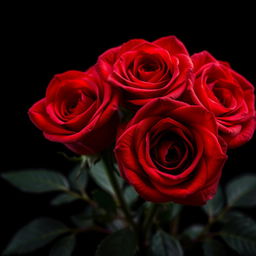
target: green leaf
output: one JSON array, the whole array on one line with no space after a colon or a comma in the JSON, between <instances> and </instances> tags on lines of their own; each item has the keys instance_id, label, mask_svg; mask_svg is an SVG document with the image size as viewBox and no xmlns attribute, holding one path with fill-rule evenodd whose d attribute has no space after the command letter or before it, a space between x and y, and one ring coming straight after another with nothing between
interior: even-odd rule
<instances>
[{"instance_id":1,"label":"green leaf","mask_svg":"<svg viewBox=\"0 0 256 256\"><path fill-rule=\"evenodd\" d=\"M70 203L78 199L78 198L75 197L69 194L66 193L62 193L64 194L61 194L57 196L51 201L51 205L56 206L58 206L64 204Z\"/></svg>"},{"instance_id":2,"label":"green leaf","mask_svg":"<svg viewBox=\"0 0 256 256\"><path fill-rule=\"evenodd\" d=\"M127 186L124 191L124 196L126 201L128 205L132 205L138 198L138 194L132 186Z\"/></svg>"},{"instance_id":3,"label":"green leaf","mask_svg":"<svg viewBox=\"0 0 256 256\"><path fill-rule=\"evenodd\" d=\"M85 188L88 182L88 173L86 169L81 167L82 166L78 165L72 170L68 178L72 188L78 191L83 191Z\"/></svg>"},{"instance_id":4,"label":"green leaf","mask_svg":"<svg viewBox=\"0 0 256 256\"><path fill-rule=\"evenodd\" d=\"M62 223L58 221L48 218L41 218L33 221L22 228L17 232L13 238L4 252L4 255L15 254L23 254L28 253L36 249L40 248L44 246L53 240L60 235L68 231L68 228Z\"/></svg>"},{"instance_id":5,"label":"green leaf","mask_svg":"<svg viewBox=\"0 0 256 256\"><path fill-rule=\"evenodd\" d=\"M93 179L98 186L107 192L108 192L113 195L115 194L114 190L113 189L109 179L106 171L106 167L103 161L101 160L93 166L90 170L90 174Z\"/></svg>"},{"instance_id":6,"label":"green leaf","mask_svg":"<svg viewBox=\"0 0 256 256\"><path fill-rule=\"evenodd\" d=\"M204 228L204 226L200 225L193 225L189 227L184 231L183 235L187 236L190 240L194 240L198 238L198 237L202 232Z\"/></svg>"},{"instance_id":7,"label":"green leaf","mask_svg":"<svg viewBox=\"0 0 256 256\"><path fill-rule=\"evenodd\" d=\"M218 241L210 239L207 240L203 242L203 246L204 256L226 256L227 254L225 247Z\"/></svg>"},{"instance_id":8,"label":"green leaf","mask_svg":"<svg viewBox=\"0 0 256 256\"><path fill-rule=\"evenodd\" d=\"M94 225L93 218L93 212L92 208L88 207L82 213L72 216L71 217L71 221L78 227L90 227Z\"/></svg>"},{"instance_id":9,"label":"green leaf","mask_svg":"<svg viewBox=\"0 0 256 256\"><path fill-rule=\"evenodd\" d=\"M161 230L159 230L153 237L151 246L152 254L155 256L181 256L183 255L183 251L179 241L172 237L168 234L165 232Z\"/></svg>"},{"instance_id":10,"label":"green leaf","mask_svg":"<svg viewBox=\"0 0 256 256\"><path fill-rule=\"evenodd\" d=\"M116 206L115 202L111 196L107 193L101 190L95 190L93 193L93 200L96 201L99 206L107 211L107 213L116 213Z\"/></svg>"},{"instance_id":11,"label":"green leaf","mask_svg":"<svg viewBox=\"0 0 256 256\"><path fill-rule=\"evenodd\" d=\"M36 193L49 192L54 191L67 190L69 186L67 181L65 177L59 173L52 171L44 170L41 169L37 170L27 170L11 172L6 173L2 174L2 177L15 186L21 190L27 192L32 192Z\"/></svg>"},{"instance_id":12,"label":"green leaf","mask_svg":"<svg viewBox=\"0 0 256 256\"><path fill-rule=\"evenodd\" d=\"M236 212L230 212L226 217L226 222L220 234L221 236L227 244L241 255L250 256L256 255L256 222L250 218L240 213Z\"/></svg>"},{"instance_id":13,"label":"green leaf","mask_svg":"<svg viewBox=\"0 0 256 256\"><path fill-rule=\"evenodd\" d=\"M84 219L80 218L77 216L72 216L71 218L73 222L74 223L75 223L77 227L82 228L89 228L93 226L94 226L94 222L93 219Z\"/></svg>"},{"instance_id":14,"label":"green leaf","mask_svg":"<svg viewBox=\"0 0 256 256\"><path fill-rule=\"evenodd\" d=\"M209 200L206 205L203 206L203 208L207 215L211 218L218 215L221 211L223 208L224 204L224 200L223 193L221 187L219 187L217 192L213 199Z\"/></svg>"},{"instance_id":15,"label":"green leaf","mask_svg":"<svg viewBox=\"0 0 256 256\"><path fill-rule=\"evenodd\" d=\"M106 210L105 210L101 208L96 208L98 209L93 209L93 219L94 223L100 224L101 225L105 225L107 223L111 222L113 220L113 216L107 213Z\"/></svg>"},{"instance_id":16,"label":"green leaf","mask_svg":"<svg viewBox=\"0 0 256 256\"><path fill-rule=\"evenodd\" d=\"M50 256L71 256L73 251L75 247L75 241L76 243L75 236L73 235L69 235L71 236L67 236L57 241L53 246L50 252Z\"/></svg>"},{"instance_id":17,"label":"green leaf","mask_svg":"<svg viewBox=\"0 0 256 256\"><path fill-rule=\"evenodd\" d=\"M94 164L90 170L90 174L93 179L98 186L107 192L113 195L115 195L115 193L113 189L107 174L106 168L107 168L103 160L99 160L95 165ZM123 180L115 174L120 186L124 185L123 184Z\"/></svg>"},{"instance_id":18,"label":"green leaf","mask_svg":"<svg viewBox=\"0 0 256 256\"><path fill-rule=\"evenodd\" d=\"M226 190L227 200L229 208L230 207L249 207L256 206L256 175L250 175L248 174L241 177L237 178L233 180L227 185Z\"/></svg>"},{"instance_id":19,"label":"green leaf","mask_svg":"<svg viewBox=\"0 0 256 256\"><path fill-rule=\"evenodd\" d=\"M99 245L96 252L95 256L134 256L134 255L136 248L136 240L135 235L131 230L127 228L127 229L120 230L114 233L113 233L103 240Z\"/></svg>"}]
</instances>

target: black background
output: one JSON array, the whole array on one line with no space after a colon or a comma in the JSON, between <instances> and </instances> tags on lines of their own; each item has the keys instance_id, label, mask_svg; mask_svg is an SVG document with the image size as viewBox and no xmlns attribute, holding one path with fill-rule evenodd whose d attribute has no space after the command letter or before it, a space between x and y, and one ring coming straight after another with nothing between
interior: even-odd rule
<instances>
[{"instance_id":1,"label":"black background","mask_svg":"<svg viewBox=\"0 0 256 256\"><path fill-rule=\"evenodd\" d=\"M99 54L130 39L141 38L151 41L166 35L175 35L183 41L191 54L204 50L210 51L216 58L230 62L233 68L244 76L255 85L256 81L255 47L256 41L252 33L247 33L237 29L233 32L227 30L223 33L210 31L178 31L172 30L160 31L156 30L148 32L144 30L140 32L132 32L116 29L96 28L88 31L86 26L80 29L70 26L59 25L55 27L40 25L34 25L32 20L26 23L17 21L14 27L8 29L5 38L6 45L2 49L3 53L7 55L3 77L7 79L1 86L1 166L1 172L26 168L48 168L67 173L71 165L55 152L62 151L69 153L62 145L50 142L44 139L40 131L35 128L28 118L27 111L32 104L44 96L47 85L54 74L64 72L68 70L85 70L95 63ZM78 203L70 207L53 208L49 206L49 200L53 195L34 195L22 193L0 179L1 203L0 219L1 235L0 250L1 252L16 230L32 219L41 216L51 216L63 220L72 213L76 213L82 206ZM224 169L221 183L224 184L233 177L248 172L255 172L256 166L255 158L256 146L256 136L244 146L229 152L229 159ZM102 237L102 235L93 234L81 236L79 249L74 255L92 255L98 242ZM190 215L185 216L185 222L197 219L192 210ZM47 255L48 249L46 249L31 255ZM245 211L250 215L256 217L253 209Z\"/></svg>"}]
</instances>

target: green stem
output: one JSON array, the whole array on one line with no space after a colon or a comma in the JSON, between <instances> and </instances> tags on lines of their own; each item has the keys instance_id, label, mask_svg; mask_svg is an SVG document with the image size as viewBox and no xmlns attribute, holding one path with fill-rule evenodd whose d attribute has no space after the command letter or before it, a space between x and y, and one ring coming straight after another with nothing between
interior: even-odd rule
<instances>
[{"instance_id":1,"label":"green stem","mask_svg":"<svg viewBox=\"0 0 256 256\"><path fill-rule=\"evenodd\" d=\"M176 236L178 232L180 219L180 215L178 214L174 219L172 222L171 229L171 234L174 236Z\"/></svg>"},{"instance_id":2,"label":"green stem","mask_svg":"<svg viewBox=\"0 0 256 256\"><path fill-rule=\"evenodd\" d=\"M135 223L131 214L128 206L123 196L123 193L119 185L114 172L114 168L112 159L112 155L108 154L104 155L103 154L103 158L107 168L106 169L108 177L113 188L115 192L115 194L122 210L125 216L127 221L133 229L136 234L137 234L138 229L136 223Z\"/></svg>"},{"instance_id":3,"label":"green stem","mask_svg":"<svg viewBox=\"0 0 256 256\"><path fill-rule=\"evenodd\" d=\"M107 152L107 153L103 155L103 158L107 168L106 167L108 177L115 192L116 197L123 212L127 221L134 231L135 234L137 238L139 248L141 255L146 255L147 253L147 246L146 242L147 238L147 234L151 227L152 223L153 220L158 209L159 205L153 203L149 210L148 214L144 223L144 225L138 225L135 223L131 214L128 206L123 196L123 194L115 175L115 171L114 173L115 168L113 162L112 154L109 153L111 152Z\"/></svg>"},{"instance_id":4,"label":"green stem","mask_svg":"<svg viewBox=\"0 0 256 256\"><path fill-rule=\"evenodd\" d=\"M148 211L148 213L144 222L143 229L145 236L147 236L147 234L151 227L153 223L154 218L159 208L159 204L152 203Z\"/></svg>"},{"instance_id":5,"label":"green stem","mask_svg":"<svg viewBox=\"0 0 256 256\"><path fill-rule=\"evenodd\" d=\"M91 206L96 207L96 203L92 200L90 198L84 191L81 195L77 193L70 190L64 190L64 192L74 197L84 201L90 204Z\"/></svg>"},{"instance_id":6,"label":"green stem","mask_svg":"<svg viewBox=\"0 0 256 256\"><path fill-rule=\"evenodd\" d=\"M212 219L211 222L216 222L222 219L230 209L230 206L226 206L221 212L218 216Z\"/></svg>"}]
</instances>

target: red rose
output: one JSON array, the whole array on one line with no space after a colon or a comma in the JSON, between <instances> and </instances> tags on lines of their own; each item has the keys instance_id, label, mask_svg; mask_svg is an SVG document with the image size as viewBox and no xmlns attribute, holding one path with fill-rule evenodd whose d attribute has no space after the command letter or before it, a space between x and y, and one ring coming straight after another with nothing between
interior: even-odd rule
<instances>
[{"instance_id":1,"label":"red rose","mask_svg":"<svg viewBox=\"0 0 256 256\"><path fill-rule=\"evenodd\" d=\"M207 109L215 114L217 121L220 134L228 144L230 148L238 147L251 139L255 130L255 108L254 89L253 85L240 75L233 70L231 68L228 63L222 62L217 60L207 51L192 55L192 59L194 64L195 80L194 86L191 89L191 93L194 103L203 105Z\"/></svg>"},{"instance_id":2,"label":"red rose","mask_svg":"<svg viewBox=\"0 0 256 256\"><path fill-rule=\"evenodd\" d=\"M128 124L125 130L118 136L115 149L116 158L122 175L138 192L144 199L155 202L165 202L172 201L178 203L192 205L200 205L212 198L216 191L226 157L225 150L225 145L219 144L222 140L217 137L217 127L214 115L200 106L193 106L164 97L153 100L142 107L136 114Z\"/></svg>"},{"instance_id":3,"label":"red rose","mask_svg":"<svg viewBox=\"0 0 256 256\"><path fill-rule=\"evenodd\" d=\"M113 85L119 88L124 93L124 97L127 102L136 105L142 105L154 98L159 97L168 96L176 99L184 92L191 80L191 73L193 65L185 47L175 36L169 36L157 40L152 43L139 39L131 40L119 47L114 48L107 51L99 57L96 67L104 79L109 81Z\"/></svg>"},{"instance_id":4,"label":"red rose","mask_svg":"<svg viewBox=\"0 0 256 256\"><path fill-rule=\"evenodd\" d=\"M29 115L32 121L38 128L42 130L46 138L52 141L63 143L73 151L79 154L94 154L106 148L114 138L118 120L118 94L107 84L100 80L94 69L90 69L88 72L70 71L55 76L48 86L46 93L46 97L33 105L29 111Z\"/></svg>"}]
</instances>

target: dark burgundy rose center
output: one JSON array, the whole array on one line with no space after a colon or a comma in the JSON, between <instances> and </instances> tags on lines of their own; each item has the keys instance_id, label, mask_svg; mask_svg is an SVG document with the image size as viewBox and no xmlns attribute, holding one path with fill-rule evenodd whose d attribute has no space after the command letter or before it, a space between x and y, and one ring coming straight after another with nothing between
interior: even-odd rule
<instances>
[{"instance_id":1,"label":"dark burgundy rose center","mask_svg":"<svg viewBox=\"0 0 256 256\"><path fill-rule=\"evenodd\" d=\"M190 147L184 139L177 134L165 132L159 136L152 141L151 153L151 157L153 161L159 170L170 173L176 175L183 172L187 167L190 163L193 153Z\"/></svg>"},{"instance_id":2,"label":"dark burgundy rose center","mask_svg":"<svg viewBox=\"0 0 256 256\"><path fill-rule=\"evenodd\" d=\"M130 68L134 76L138 79L142 81L149 82L155 82L161 80L166 73L167 67L166 69L166 64L162 59L160 56L143 54L138 56L134 59L134 60Z\"/></svg>"},{"instance_id":3,"label":"dark burgundy rose center","mask_svg":"<svg viewBox=\"0 0 256 256\"><path fill-rule=\"evenodd\" d=\"M73 113L81 100L81 94L77 94L79 93L76 94L72 96L74 97L71 97L67 103L66 107L67 113Z\"/></svg>"},{"instance_id":4,"label":"dark burgundy rose center","mask_svg":"<svg viewBox=\"0 0 256 256\"><path fill-rule=\"evenodd\" d=\"M155 71L158 67L156 63L146 63L142 65L141 69L146 72L150 72Z\"/></svg>"},{"instance_id":5,"label":"dark burgundy rose center","mask_svg":"<svg viewBox=\"0 0 256 256\"><path fill-rule=\"evenodd\" d=\"M223 106L223 107L228 108L234 107L237 105L239 98L241 98L243 94L239 88L238 88L231 83L216 83L212 89L212 92L214 96L216 99L215 101Z\"/></svg>"},{"instance_id":6,"label":"dark burgundy rose center","mask_svg":"<svg viewBox=\"0 0 256 256\"><path fill-rule=\"evenodd\" d=\"M60 116L61 120L65 121L69 120L78 115L84 112L89 108L91 107L95 100L95 98L93 95L89 94L81 89L75 90L76 91L72 90L65 89L57 95L59 97L58 104L57 109L58 107L59 118Z\"/></svg>"},{"instance_id":7,"label":"dark burgundy rose center","mask_svg":"<svg viewBox=\"0 0 256 256\"><path fill-rule=\"evenodd\" d=\"M216 73L212 73L208 74L206 81L207 86L208 90L207 93L210 99L216 103L221 105L225 108L229 108L235 105L236 103L236 97L240 94L242 93L237 86L232 83L229 82L223 74L219 74L220 78L216 80ZM217 69L217 71L214 69L215 72L219 71Z\"/></svg>"},{"instance_id":8,"label":"dark burgundy rose center","mask_svg":"<svg viewBox=\"0 0 256 256\"><path fill-rule=\"evenodd\" d=\"M230 97L228 96L231 96L228 90L224 90L220 88L216 87L214 87L213 90L214 95L215 95L219 102L221 104L225 107L228 107L230 104L230 99L229 101Z\"/></svg>"}]
</instances>

